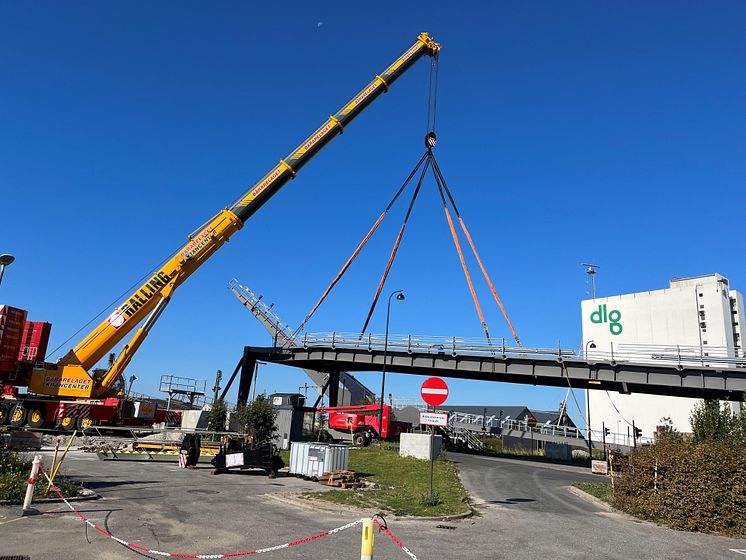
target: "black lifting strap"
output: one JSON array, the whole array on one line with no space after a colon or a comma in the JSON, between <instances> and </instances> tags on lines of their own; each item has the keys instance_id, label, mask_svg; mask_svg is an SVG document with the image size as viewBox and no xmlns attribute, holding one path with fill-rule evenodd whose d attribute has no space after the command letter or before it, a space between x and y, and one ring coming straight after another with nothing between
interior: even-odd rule
<instances>
[{"instance_id":1,"label":"black lifting strap","mask_svg":"<svg viewBox=\"0 0 746 560\"><path fill-rule=\"evenodd\" d=\"M332 290L341 279L363 248L372 236L409 183L428 157L427 151L420 159L379 217L355 250L342 267L337 275L332 281L312 309L307 315L301 324L296 330L291 338L291 342L295 340L299 333L303 331L308 322Z\"/></svg>"},{"instance_id":2,"label":"black lifting strap","mask_svg":"<svg viewBox=\"0 0 746 560\"><path fill-rule=\"evenodd\" d=\"M375 295L360 335L362 337L368 326L387 278L396 255L407 224L409 219L415 202L422 185L425 176L431 164L430 151L425 154L426 160L411 200L404 220L396 239L386 267L380 281Z\"/></svg>"}]
</instances>

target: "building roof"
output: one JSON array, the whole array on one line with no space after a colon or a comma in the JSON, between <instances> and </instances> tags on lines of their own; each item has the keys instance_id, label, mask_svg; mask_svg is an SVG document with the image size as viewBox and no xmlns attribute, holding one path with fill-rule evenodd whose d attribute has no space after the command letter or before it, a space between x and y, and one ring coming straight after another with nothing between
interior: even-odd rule
<instances>
[{"instance_id":1,"label":"building roof","mask_svg":"<svg viewBox=\"0 0 746 560\"><path fill-rule=\"evenodd\" d=\"M447 406L436 407L440 410L458 412L469 414L492 416L504 419L510 418L512 420L524 420L530 413L529 409L524 406L477 406L445 405Z\"/></svg>"},{"instance_id":2,"label":"building roof","mask_svg":"<svg viewBox=\"0 0 746 560\"><path fill-rule=\"evenodd\" d=\"M559 411L547 411L531 410L531 414L536 418L537 424L556 424L559 417ZM566 414L564 414L561 425L571 427L576 427L571 418Z\"/></svg>"}]
</instances>

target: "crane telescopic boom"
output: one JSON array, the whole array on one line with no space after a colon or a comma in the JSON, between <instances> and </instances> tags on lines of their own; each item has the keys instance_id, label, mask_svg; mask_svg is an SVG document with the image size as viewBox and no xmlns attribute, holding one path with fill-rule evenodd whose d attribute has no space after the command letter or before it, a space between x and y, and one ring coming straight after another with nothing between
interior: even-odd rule
<instances>
[{"instance_id":1,"label":"crane telescopic boom","mask_svg":"<svg viewBox=\"0 0 746 560\"><path fill-rule=\"evenodd\" d=\"M382 73L378 75L353 98L295 149L284 158L230 207L220 211L203 227L162 267L56 364L45 364L43 369L34 369L29 385L31 391L41 394L77 397L98 397L111 395L113 387L169 301L173 291L239 230L247 219L263 205L317 153L336 136L361 112L422 56L436 57L440 47L427 33L422 33L413 45ZM92 371L93 367L147 316L145 321L128 343L123 346L117 358L108 370Z\"/></svg>"}]
</instances>

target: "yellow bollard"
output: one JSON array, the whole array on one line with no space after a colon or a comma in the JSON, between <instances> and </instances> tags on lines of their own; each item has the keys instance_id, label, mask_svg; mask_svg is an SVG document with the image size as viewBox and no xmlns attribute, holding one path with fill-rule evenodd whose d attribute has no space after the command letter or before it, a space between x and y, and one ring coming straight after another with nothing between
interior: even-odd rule
<instances>
[{"instance_id":1,"label":"yellow bollard","mask_svg":"<svg viewBox=\"0 0 746 560\"><path fill-rule=\"evenodd\" d=\"M361 560L372 560L374 548L374 522L372 518L363 519L362 530L361 553Z\"/></svg>"}]
</instances>

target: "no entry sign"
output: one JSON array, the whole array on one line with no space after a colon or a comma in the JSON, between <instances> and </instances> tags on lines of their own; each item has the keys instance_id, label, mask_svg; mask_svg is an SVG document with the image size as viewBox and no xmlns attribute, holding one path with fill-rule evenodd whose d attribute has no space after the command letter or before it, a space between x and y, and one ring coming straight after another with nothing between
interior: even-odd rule
<instances>
[{"instance_id":1,"label":"no entry sign","mask_svg":"<svg viewBox=\"0 0 746 560\"><path fill-rule=\"evenodd\" d=\"M435 407L442 405L447 400L449 392L447 384L442 379L435 377L431 377L424 381L421 387L421 398L429 405Z\"/></svg>"}]
</instances>

